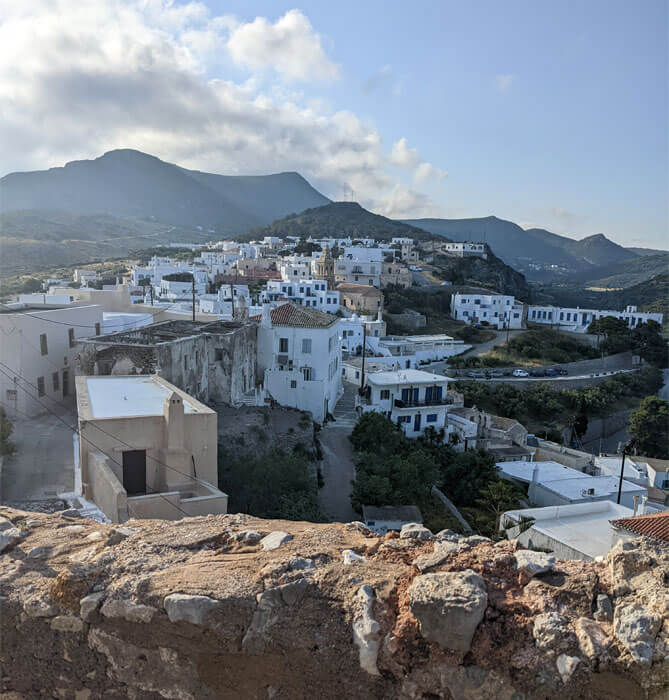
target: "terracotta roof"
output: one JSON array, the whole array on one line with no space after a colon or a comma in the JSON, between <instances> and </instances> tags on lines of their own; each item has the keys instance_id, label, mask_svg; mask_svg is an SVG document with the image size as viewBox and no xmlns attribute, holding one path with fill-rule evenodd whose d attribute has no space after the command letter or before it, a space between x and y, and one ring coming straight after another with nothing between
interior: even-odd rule
<instances>
[{"instance_id":1,"label":"terracotta roof","mask_svg":"<svg viewBox=\"0 0 669 700\"><path fill-rule=\"evenodd\" d=\"M669 542L669 511L619 519L610 521L613 527L624 529L636 534L655 538L665 542Z\"/></svg>"},{"instance_id":2,"label":"terracotta roof","mask_svg":"<svg viewBox=\"0 0 669 700\"><path fill-rule=\"evenodd\" d=\"M336 288L337 291L347 293L356 293L361 294L364 296L382 296L382 292L374 286L351 283L340 283Z\"/></svg>"},{"instance_id":3,"label":"terracotta roof","mask_svg":"<svg viewBox=\"0 0 669 700\"><path fill-rule=\"evenodd\" d=\"M328 328L334 324L339 320L336 316L307 307L302 307L290 303L286 303L271 309L271 321L273 326L299 327L302 328ZM256 315L250 320L261 321L262 315Z\"/></svg>"}]
</instances>

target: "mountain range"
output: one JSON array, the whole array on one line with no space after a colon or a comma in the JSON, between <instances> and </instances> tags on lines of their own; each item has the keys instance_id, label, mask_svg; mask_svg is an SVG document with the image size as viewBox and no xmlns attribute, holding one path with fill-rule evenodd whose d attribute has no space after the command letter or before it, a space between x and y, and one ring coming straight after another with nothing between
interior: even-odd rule
<instances>
[{"instance_id":1,"label":"mountain range","mask_svg":"<svg viewBox=\"0 0 669 700\"><path fill-rule=\"evenodd\" d=\"M135 150L123 149L108 152L96 159L75 161L44 171L11 173L0 179L0 212L20 210L59 210L82 215L104 214L122 218L138 218L179 226L202 227L220 234L237 234L268 223L287 214L328 203L329 199L318 192L297 172L289 172L259 176L225 176L188 170Z\"/></svg>"},{"instance_id":2,"label":"mountain range","mask_svg":"<svg viewBox=\"0 0 669 700\"><path fill-rule=\"evenodd\" d=\"M331 202L296 171L256 176L225 176L183 168L134 149L113 150L95 159L74 161L50 170L12 173L0 178L0 240L3 245L2 271L29 269L34 251L48 261L52 254L64 265L67 259L80 263L146 246L146 242L198 242L217 237L234 236L249 239L263 235L308 235L370 237L411 236L420 240L437 236L456 241L486 241L497 257L532 279L545 280L576 276L593 279L606 277L602 268L638 261L644 256L654 257L659 251L625 248L598 234L577 240L538 228L524 229L515 223L494 217L463 219L420 219L392 220L373 213L352 202ZM653 265L645 264L644 272Z\"/></svg>"},{"instance_id":3,"label":"mountain range","mask_svg":"<svg viewBox=\"0 0 669 700\"><path fill-rule=\"evenodd\" d=\"M541 279L554 275L567 275L601 266L610 265L637 258L639 254L633 250L625 248L615 243L602 234L597 234L578 240L537 228L524 229L513 222L491 217L452 220L448 219L409 219L404 222L456 241L485 241L500 258L531 278Z\"/></svg>"}]
</instances>

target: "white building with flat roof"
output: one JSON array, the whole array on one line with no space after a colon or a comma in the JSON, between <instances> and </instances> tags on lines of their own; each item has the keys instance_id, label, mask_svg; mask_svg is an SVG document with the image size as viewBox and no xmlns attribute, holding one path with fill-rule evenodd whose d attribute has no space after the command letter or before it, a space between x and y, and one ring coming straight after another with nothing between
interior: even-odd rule
<instances>
[{"instance_id":1,"label":"white building with flat roof","mask_svg":"<svg viewBox=\"0 0 669 700\"><path fill-rule=\"evenodd\" d=\"M386 328L386 324L383 320L380 312L376 318L372 316L359 316L355 313L350 317L341 319L339 324L342 346L343 351L353 354L360 354L362 351L363 341L366 328L366 345L368 349L371 347L370 339L385 336Z\"/></svg>"},{"instance_id":2,"label":"white building with flat roof","mask_svg":"<svg viewBox=\"0 0 669 700\"><path fill-rule=\"evenodd\" d=\"M487 252L485 243L477 242L447 242L442 245L442 249L449 254L458 257L479 257L487 260Z\"/></svg>"},{"instance_id":3,"label":"white building with flat roof","mask_svg":"<svg viewBox=\"0 0 669 700\"><path fill-rule=\"evenodd\" d=\"M447 396L449 381L446 377L415 369L376 372L367 375L364 396L356 396L356 407L359 413L374 411L382 413L399 425L409 437L417 437L430 427L437 431L444 429L447 433L447 407L453 400Z\"/></svg>"},{"instance_id":4,"label":"white building with flat roof","mask_svg":"<svg viewBox=\"0 0 669 700\"><path fill-rule=\"evenodd\" d=\"M634 510L624 505L619 505L609 500L550 506L506 511L500 519L500 531L504 532L508 539L517 539L522 546L530 549L549 550L562 559L587 561L606 556L616 540L611 520L633 516ZM528 521L532 521L529 527L524 526Z\"/></svg>"},{"instance_id":5,"label":"white building with flat roof","mask_svg":"<svg viewBox=\"0 0 669 700\"><path fill-rule=\"evenodd\" d=\"M313 308L323 312L333 314L338 311L340 303L340 293L335 290L329 290L326 280L310 279L300 279L295 281L273 280L268 280L266 287L260 295L261 303L286 301L300 304L301 306Z\"/></svg>"},{"instance_id":6,"label":"white building with flat roof","mask_svg":"<svg viewBox=\"0 0 669 700\"><path fill-rule=\"evenodd\" d=\"M617 478L609 476L592 476L551 461L509 461L496 464L501 477L523 484L528 484L528 496L532 504L539 506L549 506L598 501L616 501L619 482ZM635 497L648 497L648 489L623 479L621 497L621 504L633 509Z\"/></svg>"},{"instance_id":7,"label":"white building with flat roof","mask_svg":"<svg viewBox=\"0 0 669 700\"><path fill-rule=\"evenodd\" d=\"M627 306L624 311L585 309L575 307L541 306L530 305L527 311L527 322L556 326L568 331L585 333L589 325L595 320L605 317L612 317L626 322L629 328L635 328L650 320L662 324L664 314L652 312L639 312L636 306Z\"/></svg>"},{"instance_id":8,"label":"white building with flat roof","mask_svg":"<svg viewBox=\"0 0 669 700\"><path fill-rule=\"evenodd\" d=\"M228 496L217 489L217 413L157 375L146 376L79 376L76 381L79 432L78 451L75 460L81 494L88 500L93 501L112 522L122 522L132 517L143 518L180 519L185 516L227 513Z\"/></svg>"},{"instance_id":9,"label":"white building with flat roof","mask_svg":"<svg viewBox=\"0 0 669 700\"><path fill-rule=\"evenodd\" d=\"M523 325L523 304L516 302L514 296L510 295L477 293L454 293L451 298L451 318L470 324L487 324L498 329L520 329Z\"/></svg>"},{"instance_id":10,"label":"white building with flat roof","mask_svg":"<svg viewBox=\"0 0 669 700\"><path fill-rule=\"evenodd\" d=\"M59 403L71 404L74 394L75 361L78 353L78 340L102 333L103 315L100 305L45 305L9 304L0 308L0 402L11 418L33 417L55 409Z\"/></svg>"}]
</instances>

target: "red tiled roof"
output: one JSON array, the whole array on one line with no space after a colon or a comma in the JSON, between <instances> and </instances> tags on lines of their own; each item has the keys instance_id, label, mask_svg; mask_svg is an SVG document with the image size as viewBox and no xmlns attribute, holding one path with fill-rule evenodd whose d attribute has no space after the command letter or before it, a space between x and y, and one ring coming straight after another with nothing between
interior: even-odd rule
<instances>
[{"instance_id":1,"label":"red tiled roof","mask_svg":"<svg viewBox=\"0 0 669 700\"><path fill-rule=\"evenodd\" d=\"M337 317L331 314L325 313L312 308L297 306L289 302L271 309L271 321L273 326L281 326L307 328L326 328L331 326L338 321ZM250 320L261 321L261 315L257 315Z\"/></svg>"},{"instance_id":2,"label":"red tiled roof","mask_svg":"<svg viewBox=\"0 0 669 700\"><path fill-rule=\"evenodd\" d=\"M610 522L616 528L621 528L636 534L655 538L665 542L669 542L669 511L618 519Z\"/></svg>"}]
</instances>

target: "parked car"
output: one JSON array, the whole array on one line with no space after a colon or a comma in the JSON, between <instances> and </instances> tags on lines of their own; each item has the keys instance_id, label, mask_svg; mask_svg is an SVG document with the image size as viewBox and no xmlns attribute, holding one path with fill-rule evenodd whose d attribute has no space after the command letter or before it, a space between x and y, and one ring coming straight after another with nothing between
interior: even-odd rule
<instances>
[{"instance_id":1,"label":"parked car","mask_svg":"<svg viewBox=\"0 0 669 700\"><path fill-rule=\"evenodd\" d=\"M494 369L493 370L489 370L486 375L490 378L495 378L504 377L504 373L500 370Z\"/></svg>"},{"instance_id":2,"label":"parked car","mask_svg":"<svg viewBox=\"0 0 669 700\"><path fill-rule=\"evenodd\" d=\"M517 369L513 371L513 376L516 377L528 377L529 375L527 371L521 369Z\"/></svg>"},{"instance_id":3,"label":"parked car","mask_svg":"<svg viewBox=\"0 0 669 700\"><path fill-rule=\"evenodd\" d=\"M531 377L544 377L545 375L545 370L542 368L533 368L535 369L531 369L529 373Z\"/></svg>"},{"instance_id":4,"label":"parked car","mask_svg":"<svg viewBox=\"0 0 669 700\"><path fill-rule=\"evenodd\" d=\"M558 372L556 369L552 368L547 368L544 373L544 376L549 377L556 377L558 376Z\"/></svg>"},{"instance_id":5,"label":"parked car","mask_svg":"<svg viewBox=\"0 0 669 700\"><path fill-rule=\"evenodd\" d=\"M568 372L565 368L559 367L554 369L560 376L568 376Z\"/></svg>"},{"instance_id":6,"label":"parked car","mask_svg":"<svg viewBox=\"0 0 669 700\"><path fill-rule=\"evenodd\" d=\"M476 379L481 378L485 378L486 376L485 372L481 370L474 370L467 373L468 377Z\"/></svg>"}]
</instances>

